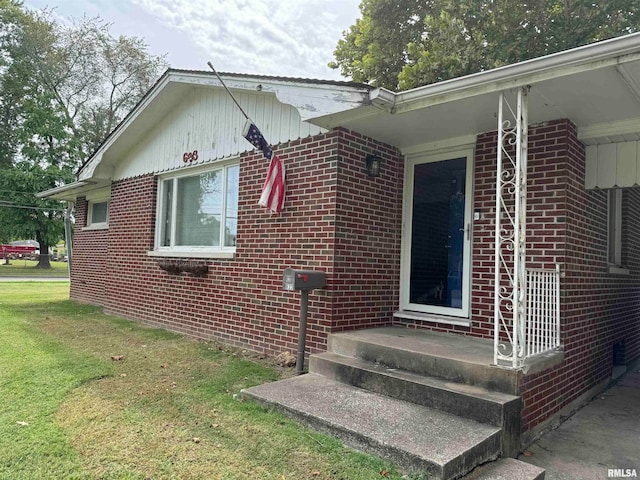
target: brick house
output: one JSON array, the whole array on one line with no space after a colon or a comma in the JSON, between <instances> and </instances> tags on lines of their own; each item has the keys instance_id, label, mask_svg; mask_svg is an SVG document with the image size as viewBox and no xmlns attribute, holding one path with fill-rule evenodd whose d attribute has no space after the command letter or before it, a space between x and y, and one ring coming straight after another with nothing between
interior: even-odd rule
<instances>
[{"instance_id":1,"label":"brick house","mask_svg":"<svg viewBox=\"0 0 640 480\"><path fill-rule=\"evenodd\" d=\"M508 456L590 398L640 357L640 36L635 34L400 93L355 83L227 74L222 77L287 167L287 196L283 213L275 216L257 205L268 163L241 135L244 118L213 74L170 69L81 168L76 182L42 194L75 203L75 228L71 274L71 299L102 306L107 313L269 354L296 349L300 293L282 290L282 273L286 267L323 270L329 285L310 294L307 350L315 355L327 350L328 336L386 326L437 333L448 338L477 339L492 348L487 367L515 378L507 391L520 399L515 446L501 448ZM378 177L366 173L366 156L374 156L382 165Z\"/></svg>"}]
</instances>

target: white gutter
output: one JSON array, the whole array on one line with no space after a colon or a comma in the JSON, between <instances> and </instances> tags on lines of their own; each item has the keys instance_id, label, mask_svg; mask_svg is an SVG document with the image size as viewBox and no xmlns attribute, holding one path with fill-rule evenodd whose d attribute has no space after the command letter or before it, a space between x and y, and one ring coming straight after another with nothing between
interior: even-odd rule
<instances>
[{"instance_id":1,"label":"white gutter","mask_svg":"<svg viewBox=\"0 0 640 480\"><path fill-rule=\"evenodd\" d=\"M379 106L391 113L401 113L474 96L537 83L546 80L613 65L617 65L640 59L640 32L591 44L506 66L397 93L381 88L370 91L370 100L374 105Z\"/></svg>"},{"instance_id":2,"label":"white gutter","mask_svg":"<svg viewBox=\"0 0 640 480\"><path fill-rule=\"evenodd\" d=\"M52 197L59 194L68 192L88 185L93 182L85 181L78 181L69 184L63 185L59 187L53 188L42 192L36 193L36 197L41 198L47 198Z\"/></svg>"},{"instance_id":3,"label":"white gutter","mask_svg":"<svg viewBox=\"0 0 640 480\"><path fill-rule=\"evenodd\" d=\"M66 201L75 201L80 194L84 194L108 187L109 187L112 181L100 179L98 180L81 180L45 191L37 193L36 196L40 198L48 198Z\"/></svg>"}]
</instances>

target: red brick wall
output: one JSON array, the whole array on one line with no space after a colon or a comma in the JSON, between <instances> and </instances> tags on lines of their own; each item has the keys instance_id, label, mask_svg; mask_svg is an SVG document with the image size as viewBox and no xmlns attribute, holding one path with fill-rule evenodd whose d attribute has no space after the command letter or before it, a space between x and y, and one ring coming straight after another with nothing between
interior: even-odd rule
<instances>
[{"instance_id":1,"label":"red brick wall","mask_svg":"<svg viewBox=\"0 0 640 480\"><path fill-rule=\"evenodd\" d=\"M212 338L268 354L296 348L300 293L282 291L282 272L285 267L321 269L328 273L329 287L310 294L308 345L310 351L324 350L327 332L392 323L392 312L398 308L398 294L401 217L402 163L395 149L340 128L333 132L280 145L276 150L287 166L288 193L285 211L277 217L256 205L268 163L258 154L244 154L241 159L238 231L236 258L208 261L209 274L202 278L168 275L146 251L153 249L156 180L151 176L119 181L112 186L109 232L76 230L72 275L72 299L105 305L106 311L199 337ZM529 430L610 376L613 359L612 344L624 341L626 361L640 356L640 192L626 191L623 198L623 260L632 275L609 275L606 263L606 192L584 190L584 148L577 139L575 127L565 119L529 128L528 263L533 268L552 268L557 262L563 268L561 318L565 360L559 368L526 377L522 385L524 407L523 430ZM474 208L483 214L473 225L471 328L416 323L411 326L453 331L492 339L493 330L493 275L496 132L479 135L476 146ZM369 179L363 171L365 153L379 152L383 159L383 176ZM86 203L79 200L76 213L79 226L84 223Z\"/></svg>"},{"instance_id":2,"label":"red brick wall","mask_svg":"<svg viewBox=\"0 0 640 480\"><path fill-rule=\"evenodd\" d=\"M108 258L107 251L109 230L84 230L87 218L88 201L83 197L77 200L75 207L75 225L72 248L71 276L73 280L70 285L70 298L86 303L98 305L103 305L106 297L106 287L107 277L105 273L108 267Z\"/></svg>"},{"instance_id":3,"label":"red brick wall","mask_svg":"<svg viewBox=\"0 0 640 480\"><path fill-rule=\"evenodd\" d=\"M577 139L575 126L569 120L559 120L530 127L527 208L527 260L529 268L554 268L557 262L565 274L561 281L561 339L565 349L565 360L558 368L525 377L521 386L523 401L523 431L528 430L551 416L589 390L609 378L612 371L614 343L624 342L624 359L630 361L640 356L640 190L627 190L623 197L623 264L630 269L631 275L614 275L607 272L607 193L602 191L586 191L584 187L584 147ZM493 339L494 289L494 227L497 132L490 132L477 137L474 173L474 211L481 211L481 220L474 221L472 247L471 328L415 321L410 323L413 327L460 333Z\"/></svg>"},{"instance_id":4,"label":"red brick wall","mask_svg":"<svg viewBox=\"0 0 640 480\"><path fill-rule=\"evenodd\" d=\"M155 296L161 289L157 282L164 272L159 269L156 263L145 254L154 247L155 212L155 195L156 181L150 175L112 184L109 212L109 234L108 245L109 265L105 273L108 279L106 285L107 294L104 304L106 312L133 318L148 319L160 323L164 322L163 315L157 314L159 305L153 302L159 300Z\"/></svg>"},{"instance_id":5,"label":"red brick wall","mask_svg":"<svg viewBox=\"0 0 640 480\"><path fill-rule=\"evenodd\" d=\"M558 368L524 377L521 387L523 402L523 431L528 430L551 416L589 390L610 377L612 369L613 344L625 338L625 354L628 361L640 354L640 276L640 251L637 234L640 227L640 192L630 191L623 196L623 263L631 269L631 276L610 275L607 271L607 193L602 191L586 191L584 187L584 146L578 141L575 127L569 120L559 120L531 127L529 131L529 150L527 208L527 260L529 268L552 268L558 263L565 275L561 280L561 339L565 352L565 360ZM496 131L478 136L476 150L474 209L483 211L482 220L474 222L472 290L472 328L466 333L489 338L493 336L494 235Z\"/></svg>"},{"instance_id":6,"label":"red brick wall","mask_svg":"<svg viewBox=\"0 0 640 480\"><path fill-rule=\"evenodd\" d=\"M393 313L399 309L400 247L401 236L403 163L395 150L381 143L345 130L339 130L338 190L337 197L334 280L334 301L333 320L337 331L391 324ZM369 152L379 154L382 158L381 176L369 177L364 173L365 157Z\"/></svg>"},{"instance_id":7,"label":"red brick wall","mask_svg":"<svg viewBox=\"0 0 640 480\"><path fill-rule=\"evenodd\" d=\"M282 215L272 215L257 204L268 163L258 154L246 154L241 157L237 246L235 258L208 261L209 271L206 277L199 278L184 274L172 276L158 267L156 259L146 254L154 245L156 182L153 175L115 182L112 188L108 244L109 266L98 273L80 269L73 274L72 283L76 285L71 298L105 305L105 311L194 336L210 338L257 351L272 353L295 349L298 329L300 293L282 291L282 273L286 267L324 270L328 275L329 287L310 293L307 345L310 351L324 350L327 332L360 322L362 326L390 322L389 298L396 298L399 262L398 237L392 230L398 226L399 197L401 189L399 156L391 148L342 130L277 146L275 151L285 163L287 171L287 198ZM381 178L368 179L362 170L365 152L382 151L385 161L385 172ZM86 291L87 277L94 274L103 275L104 294L97 300ZM347 269L357 272L349 283L344 276ZM350 205L337 207L338 195ZM354 322L354 308L359 308L362 315ZM355 294L361 292L366 294L354 303ZM358 238L351 236L352 229L359 229ZM351 212L358 218L346 219ZM376 266L377 258L383 267ZM375 256L368 254L375 248Z\"/></svg>"},{"instance_id":8,"label":"red brick wall","mask_svg":"<svg viewBox=\"0 0 640 480\"><path fill-rule=\"evenodd\" d=\"M567 234L567 164L568 149L567 136L573 127L566 119L529 127L527 201L527 263L529 268L553 269L557 263L564 269ZM496 181L497 132L490 132L478 136L476 145L474 191L474 211L481 211L481 219L473 224L472 304L471 308L473 325L469 334L493 339L494 310L495 193Z\"/></svg>"},{"instance_id":9,"label":"red brick wall","mask_svg":"<svg viewBox=\"0 0 640 480\"><path fill-rule=\"evenodd\" d=\"M626 364L640 357L640 192L637 188L623 192L622 215L622 259L624 266L630 270L631 276L625 279L618 277L620 287L618 300L620 301L623 314L613 319L611 327L613 333L610 337L610 343L622 343L623 347L622 359Z\"/></svg>"},{"instance_id":10,"label":"red brick wall","mask_svg":"<svg viewBox=\"0 0 640 480\"><path fill-rule=\"evenodd\" d=\"M543 421L589 390L610 379L613 365L613 344L619 342L625 343L625 360L629 362L640 355L640 247L638 239L640 224L640 191L628 190L623 193L623 265L631 270L629 275L609 274L607 263L607 191L586 191L584 187L584 148L576 137L575 127L567 122L568 137L564 186L567 200L566 215L567 229L565 275L561 283L561 332L565 353L565 360L559 368L526 377L522 386L524 403L523 428L528 429Z\"/></svg>"}]
</instances>

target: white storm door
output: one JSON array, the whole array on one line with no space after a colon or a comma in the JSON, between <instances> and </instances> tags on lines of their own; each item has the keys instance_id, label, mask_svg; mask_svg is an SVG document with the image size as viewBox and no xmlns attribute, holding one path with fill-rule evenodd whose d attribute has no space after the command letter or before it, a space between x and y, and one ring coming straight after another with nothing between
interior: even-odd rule
<instances>
[{"instance_id":1,"label":"white storm door","mask_svg":"<svg viewBox=\"0 0 640 480\"><path fill-rule=\"evenodd\" d=\"M401 298L400 305L402 310L460 317L469 317L470 263L470 237L472 182L472 150L437 155L417 157L407 160L405 173L404 198L404 220L402 246Z\"/></svg>"}]
</instances>

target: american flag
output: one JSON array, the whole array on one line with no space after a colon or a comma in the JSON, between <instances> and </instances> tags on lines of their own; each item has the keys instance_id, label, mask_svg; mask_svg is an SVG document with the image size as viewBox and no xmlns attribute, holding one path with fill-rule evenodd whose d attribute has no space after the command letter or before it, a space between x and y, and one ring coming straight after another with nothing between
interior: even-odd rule
<instances>
[{"instance_id":1,"label":"american flag","mask_svg":"<svg viewBox=\"0 0 640 480\"><path fill-rule=\"evenodd\" d=\"M283 207L285 194L285 172L283 163L273 152L257 127L248 119L243 131L243 137L251 143L256 148L262 151L265 158L270 160L270 164L265 181L262 188L262 193L258 205L269 208L273 213L280 213Z\"/></svg>"}]
</instances>

